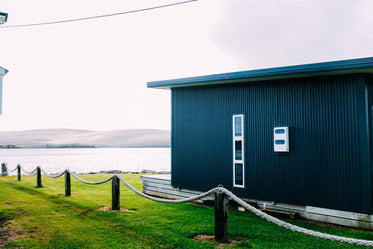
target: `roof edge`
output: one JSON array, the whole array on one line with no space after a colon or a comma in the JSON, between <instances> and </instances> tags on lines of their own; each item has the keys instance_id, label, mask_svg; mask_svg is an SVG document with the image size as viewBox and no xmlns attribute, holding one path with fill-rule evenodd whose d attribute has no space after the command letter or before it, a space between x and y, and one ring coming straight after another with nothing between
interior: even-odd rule
<instances>
[{"instance_id":1,"label":"roof edge","mask_svg":"<svg viewBox=\"0 0 373 249\"><path fill-rule=\"evenodd\" d=\"M155 81L148 82L147 85L150 88L158 88L169 89L175 87L181 87L201 85L219 84L228 83L233 83L245 81L260 81L274 79L301 77L306 77L330 74L337 74L356 73L360 72L373 74L373 57L368 57L366 58L352 59L317 63L296 65L252 70L235 72L192 77L167 80Z\"/></svg>"},{"instance_id":2,"label":"roof edge","mask_svg":"<svg viewBox=\"0 0 373 249\"><path fill-rule=\"evenodd\" d=\"M0 66L0 73L2 76L5 76L9 71L6 69ZM1 72L1 71L5 71L4 72L2 75Z\"/></svg>"}]
</instances>

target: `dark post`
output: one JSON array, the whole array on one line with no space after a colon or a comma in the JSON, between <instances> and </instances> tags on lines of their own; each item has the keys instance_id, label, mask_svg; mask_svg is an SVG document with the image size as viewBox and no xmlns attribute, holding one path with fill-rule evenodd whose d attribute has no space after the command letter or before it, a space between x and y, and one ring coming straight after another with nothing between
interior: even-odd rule
<instances>
[{"instance_id":1,"label":"dark post","mask_svg":"<svg viewBox=\"0 0 373 249\"><path fill-rule=\"evenodd\" d=\"M228 228L227 217L228 217L227 213L228 209L228 199L226 194L219 192L215 192L215 240L218 241L225 241L227 240Z\"/></svg>"},{"instance_id":2,"label":"dark post","mask_svg":"<svg viewBox=\"0 0 373 249\"><path fill-rule=\"evenodd\" d=\"M114 176L112 180L112 210L120 210L120 182L118 177L116 176Z\"/></svg>"},{"instance_id":3,"label":"dark post","mask_svg":"<svg viewBox=\"0 0 373 249\"><path fill-rule=\"evenodd\" d=\"M71 180L70 173L67 171L65 171L65 196L71 196Z\"/></svg>"},{"instance_id":4,"label":"dark post","mask_svg":"<svg viewBox=\"0 0 373 249\"><path fill-rule=\"evenodd\" d=\"M42 187L41 178L41 172L40 167L37 167L37 186L38 188Z\"/></svg>"},{"instance_id":5,"label":"dark post","mask_svg":"<svg viewBox=\"0 0 373 249\"><path fill-rule=\"evenodd\" d=\"M7 167L6 168L6 163L2 163L1 165L2 171L1 176L8 176Z\"/></svg>"},{"instance_id":6,"label":"dark post","mask_svg":"<svg viewBox=\"0 0 373 249\"><path fill-rule=\"evenodd\" d=\"M21 181L21 167L18 163L17 168L17 180L20 181Z\"/></svg>"}]
</instances>

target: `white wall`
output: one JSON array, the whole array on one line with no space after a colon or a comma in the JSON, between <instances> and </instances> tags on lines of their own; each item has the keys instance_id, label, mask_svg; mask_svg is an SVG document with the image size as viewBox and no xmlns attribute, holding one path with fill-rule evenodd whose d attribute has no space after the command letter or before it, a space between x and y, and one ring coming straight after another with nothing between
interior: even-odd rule
<instances>
[{"instance_id":1,"label":"white wall","mask_svg":"<svg viewBox=\"0 0 373 249\"><path fill-rule=\"evenodd\" d=\"M7 72L4 68L0 67L0 115L2 112L2 91L3 85L2 87L3 81L3 77Z\"/></svg>"},{"instance_id":2,"label":"white wall","mask_svg":"<svg viewBox=\"0 0 373 249\"><path fill-rule=\"evenodd\" d=\"M0 114L2 114L2 81L3 75L0 75Z\"/></svg>"}]
</instances>

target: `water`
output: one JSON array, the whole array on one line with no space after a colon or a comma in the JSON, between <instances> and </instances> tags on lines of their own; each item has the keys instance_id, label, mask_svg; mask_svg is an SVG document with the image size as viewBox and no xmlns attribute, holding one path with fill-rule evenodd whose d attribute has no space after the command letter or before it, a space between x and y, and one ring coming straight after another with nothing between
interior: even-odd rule
<instances>
[{"instance_id":1,"label":"water","mask_svg":"<svg viewBox=\"0 0 373 249\"><path fill-rule=\"evenodd\" d=\"M159 172L166 172L171 170L170 161L170 148L75 148L69 148L67 149L0 149L0 163L6 163L10 170L14 169L19 164L27 171L32 171L39 165L47 172L51 174L62 172L66 169L70 169L74 173L89 173L114 170L119 170L125 172L140 172L144 170L149 170ZM15 172L10 172L10 176L16 174Z\"/></svg>"}]
</instances>

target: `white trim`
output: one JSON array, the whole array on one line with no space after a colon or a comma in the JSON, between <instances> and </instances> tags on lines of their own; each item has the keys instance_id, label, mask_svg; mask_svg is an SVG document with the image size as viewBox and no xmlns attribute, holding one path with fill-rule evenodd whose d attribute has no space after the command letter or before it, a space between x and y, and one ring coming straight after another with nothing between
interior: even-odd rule
<instances>
[{"instance_id":1,"label":"white trim","mask_svg":"<svg viewBox=\"0 0 373 249\"><path fill-rule=\"evenodd\" d=\"M232 141L233 155L233 165L232 163L233 169L233 186L235 187L244 188L245 186L245 162L244 164L245 158L245 152L244 154L245 148L245 141L244 137L245 137L244 131L245 123L244 118L244 114L240 114L238 115L233 115L232 118ZM236 174L235 165L237 164L242 164L242 185L235 184L236 180ZM242 147L242 153L241 160L237 160L235 156L236 155L235 146L235 142L237 141L241 141ZM242 122L241 125L241 136L236 136L235 132L236 128L235 123L235 119L236 117L240 117Z\"/></svg>"}]
</instances>

